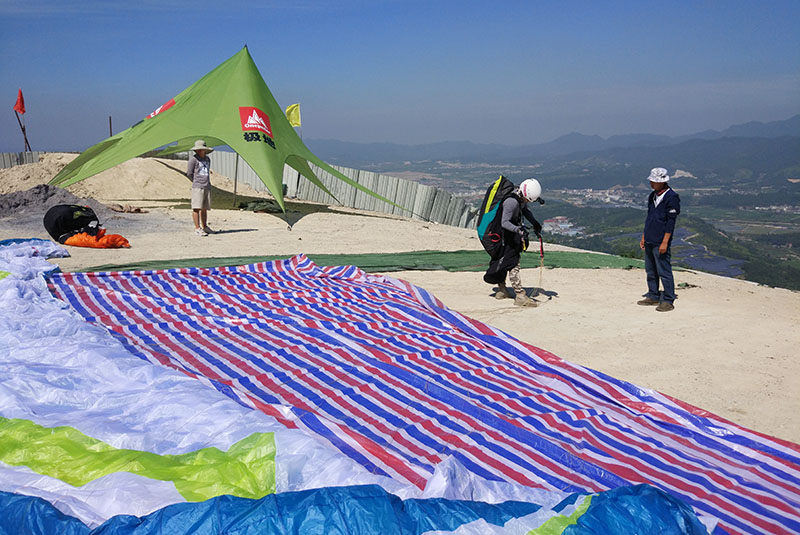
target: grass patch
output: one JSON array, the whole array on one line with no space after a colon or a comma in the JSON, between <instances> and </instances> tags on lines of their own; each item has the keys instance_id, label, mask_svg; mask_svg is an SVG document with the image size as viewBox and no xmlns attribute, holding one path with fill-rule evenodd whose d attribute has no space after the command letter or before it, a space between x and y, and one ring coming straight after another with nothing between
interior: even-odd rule
<instances>
[{"instance_id":1,"label":"grass patch","mask_svg":"<svg viewBox=\"0 0 800 535\"><path fill-rule=\"evenodd\" d=\"M415 270L435 270L480 272L488 269L489 256L483 251L461 251L445 252L439 251L422 251L390 254L378 253L356 254L308 254L307 256L318 265L325 266L355 265L367 272L389 272ZM272 256L250 256L215 258L198 258L139 262L126 264L110 264L95 266L81 271L111 271L158 270L180 268L204 268L243 265L266 261L286 259L288 255L274 255ZM550 268L591 269L624 269L643 268L644 264L641 260L601 254L580 252L554 251L545 254L544 266ZM535 268L540 266L539 254L523 254L520 265L524 268Z\"/></svg>"}]
</instances>

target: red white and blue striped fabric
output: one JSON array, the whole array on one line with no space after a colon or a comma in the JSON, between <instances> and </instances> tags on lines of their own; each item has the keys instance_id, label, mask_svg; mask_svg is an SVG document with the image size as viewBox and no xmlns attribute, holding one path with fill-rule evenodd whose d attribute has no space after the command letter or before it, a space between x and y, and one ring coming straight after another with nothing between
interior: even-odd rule
<instances>
[{"instance_id":1,"label":"red white and blue striped fabric","mask_svg":"<svg viewBox=\"0 0 800 535\"><path fill-rule=\"evenodd\" d=\"M369 275L354 267L319 267L302 255L290 259L236 267L151 271L54 274L50 279L51 291L89 321L103 325L134 354L153 363L174 368L207 382L244 404L266 412L290 427L300 427L326 440L371 471L423 488L438 462L450 455L479 476L548 489L596 492L627 484L650 483L690 502L698 513L720 519L720 532L763 534L800 533L800 446L754 432L663 395L573 364L448 309L427 291L395 279Z\"/></svg>"}]
</instances>

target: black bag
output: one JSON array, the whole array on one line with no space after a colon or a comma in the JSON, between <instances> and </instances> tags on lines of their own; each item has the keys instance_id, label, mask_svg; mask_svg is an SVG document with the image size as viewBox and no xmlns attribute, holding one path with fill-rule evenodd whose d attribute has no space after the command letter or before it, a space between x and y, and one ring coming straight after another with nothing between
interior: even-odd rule
<instances>
[{"instance_id":1,"label":"black bag","mask_svg":"<svg viewBox=\"0 0 800 535\"><path fill-rule=\"evenodd\" d=\"M502 204L505 199L513 193L515 186L511 181L501 174L498 179L490 185L486 192L484 199L480 207L477 226L478 236L484 248L493 259L499 255L503 248L503 234L501 224Z\"/></svg>"},{"instance_id":2,"label":"black bag","mask_svg":"<svg viewBox=\"0 0 800 535\"><path fill-rule=\"evenodd\" d=\"M44 226L48 233L52 238L60 243L65 243L68 238L76 234L84 232L91 235L96 235L100 227L99 220L92 208L86 206L61 204L51 207L44 216L43 221Z\"/></svg>"}]
</instances>

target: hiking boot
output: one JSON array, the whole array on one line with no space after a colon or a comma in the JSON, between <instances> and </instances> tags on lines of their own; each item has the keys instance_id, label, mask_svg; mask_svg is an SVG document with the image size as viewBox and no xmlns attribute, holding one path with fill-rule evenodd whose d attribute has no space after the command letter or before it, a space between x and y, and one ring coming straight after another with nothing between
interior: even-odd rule
<instances>
[{"instance_id":1,"label":"hiking boot","mask_svg":"<svg viewBox=\"0 0 800 535\"><path fill-rule=\"evenodd\" d=\"M508 289L506 288L508 287L503 284L499 284L501 285L498 285L498 289L493 296L497 299L505 299L510 297L508 293Z\"/></svg>"},{"instance_id":2,"label":"hiking boot","mask_svg":"<svg viewBox=\"0 0 800 535\"><path fill-rule=\"evenodd\" d=\"M208 236L208 233L204 230L200 228L196 228L195 231L196 235L201 236Z\"/></svg>"},{"instance_id":3,"label":"hiking boot","mask_svg":"<svg viewBox=\"0 0 800 535\"><path fill-rule=\"evenodd\" d=\"M666 302L662 302L656 307L656 311L661 312L666 312L674 310L674 306L672 303Z\"/></svg>"},{"instance_id":4,"label":"hiking boot","mask_svg":"<svg viewBox=\"0 0 800 535\"><path fill-rule=\"evenodd\" d=\"M526 307L538 307L538 302L532 299L526 295L522 294L515 297L514 304L515 306Z\"/></svg>"},{"instance_id":5,"label":"hiking boot","mask_svg":"<svg viewBox=\"0 0 800 535\"><path fill-rule=\"evenodd\" d=\"M659 305L659 301L648 297L637 302L637 305L648 306L652 306Z\"/></svg>"}]
</instances>

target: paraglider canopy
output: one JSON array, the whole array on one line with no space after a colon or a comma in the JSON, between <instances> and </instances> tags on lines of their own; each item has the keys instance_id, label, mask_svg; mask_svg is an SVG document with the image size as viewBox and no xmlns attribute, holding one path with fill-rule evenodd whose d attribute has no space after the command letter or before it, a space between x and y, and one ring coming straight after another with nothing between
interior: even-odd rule
<instances>
[{"instance_id":1,"label":"paraglider canopy","mask_svg":"<svg viewBox=\"0 0 800 535\"><path fill-rule=\"evenodd\" d=\"M365 193L394 205L395 203L365 188L316 157L305 145L289 122L261 76L246 47L131 127L90 147L64 168L50 181L51 185L66 187L154 149L169 146L158 154L166 154L189 150L197 139L203 139L211 146L227 145L240 155L260 178L285 213L282 184L283 166L289 165L321 189L335 198L316 176L309 165L309 161Z\"/></svg>"}]
</instances>

